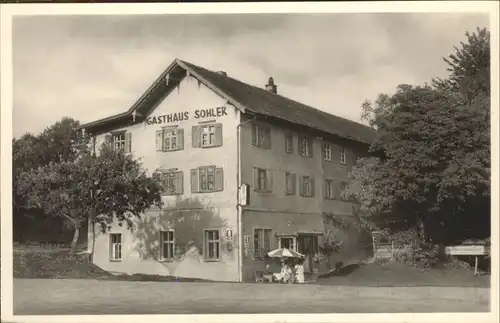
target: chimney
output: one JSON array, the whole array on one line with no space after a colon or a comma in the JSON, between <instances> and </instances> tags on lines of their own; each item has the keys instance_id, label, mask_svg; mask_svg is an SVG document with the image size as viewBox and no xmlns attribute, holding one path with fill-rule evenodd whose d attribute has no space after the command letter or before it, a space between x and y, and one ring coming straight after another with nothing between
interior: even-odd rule
<instances>
[{"instance_id":1,"label":"chimney","mask_svg":"<svg viewBox=\"0 0 500 323\"><path fill-rule=\"evenodd\" d=\"M277 93L277 85L274 84L274 80L273 77L270 77L268 81L268 84L265 86L266 90L271 91L269 92Z\"/></svg>"},{"instance_id":2,"label":"chimney","mask_svg":"<svg viewBox=\"0 0 500 323\"><path fill-rule=\"evenodd\" d=\"M216 73L223 75L223 76L227 76L227 73L224 71L219 71Z\"/></svg>"}]
</instances>

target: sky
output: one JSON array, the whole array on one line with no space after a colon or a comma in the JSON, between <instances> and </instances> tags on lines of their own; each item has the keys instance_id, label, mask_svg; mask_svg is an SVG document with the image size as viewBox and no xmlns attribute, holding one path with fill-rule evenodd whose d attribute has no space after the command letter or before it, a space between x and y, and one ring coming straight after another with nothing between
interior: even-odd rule
<instances>
[{"instance_id":1,"label":"sky","mask_svg":"<svg viewBox=\"0 0 500 323\"><path fill-rule=\"evenodd\" d=\"M465 39L465 32L488 26L488 16L483 14L455 13L395 13L389 14L345 13L341 14L258 14L236 15L232 14L111 16L20 16L13 18L13 136L18 137L27 132L38 133L66 115L84 123L125 111L137 100L167 66L176 58L213 70L224 70L230 76L250 84L263 87L270 76L274 78L280 94L322 110L360 123L361 105L366 99L374 101L379 93L393 93L399 84L422 84L434 78L448 75L442 57L453 53L453 47Z\"/></svg>"}]
</instances>

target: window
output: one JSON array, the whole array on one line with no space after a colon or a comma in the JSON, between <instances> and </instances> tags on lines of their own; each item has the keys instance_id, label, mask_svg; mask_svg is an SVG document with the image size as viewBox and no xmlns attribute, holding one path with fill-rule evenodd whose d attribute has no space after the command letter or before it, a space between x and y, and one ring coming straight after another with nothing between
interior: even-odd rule
<instances>
[{"instance_id":1,"label":"window","mask_svg":"<svg viewBox=\"0 0 500 323\"><path fill-rule=\"evenodd\" d=\"M340 185L340 199L343 200L348 200L348 195L346 191L348 190L348 186L347 182L341 182Z\"/></svg>"},{"instance_id":2,"label":"window","mask_svg":"<svg viewBox=\"0 0 500 323\"><path fill-rule=\"evenodd\" d=\"M332 149L330 144L326 143L324 143L323 146L323 156L324 160L329 161L333 160L332 159Z\"/></svg>"},{"instance_id":3,"label":"window","mask_svg":"<svg viewBox=\"0 0 500 323\"><path fill-rule=\"evenodd\" d=\"M330 179L326 179L325 181L325 185L324 196L326 199L335 199L335 195L334 180Z\"/></svg>"},{"instance_id":4,"label":"window","mask_svg":"<svg viewBox=\"0 0 500 323\"><path fill-rule=\"evenodd\" d=\"M271 234L272 230L270 229L254 229L254 258L262 258L266 256L269 251L271 251Z\"/></svg>"},{"instance_id":5,"label":"window","mask_svg":"<svg viewBox=\"0 0 500 323\"><path fill-rule=\"evenodd\" d=\"M270 149L271 147L271 141L270 134L271 136L271 131L270 127L262 125L252 124L252 145L262 148L266 149Z\"/></svg>"},{"instance_id":6,"label":"window","mask_svg":"<svg viewBox=\"0 0 500 323\"><path fill-rule=\"evenodd\" d=\"M184 133L183 129L172 127L166 127L162 129L157 131L156 132L156 147L157 151L161 151L165 152L172 151L176 151L184 149Z\"/></svg>"},{"instance_id":7,"label":"window","mask_svg":"<svg viewBox=\"0 0 500 323\"><path fill-rule=\"evenodd\" d=\"M115 261L120 261L122 257L122 247L121 234L119 233L112 233L114 234L110 234L110 260Z\"/></svg>"},{"instance_id":8,"label":"window","mask_svg":"<svg viewBox=\"0 0 500 323\"><path fill-rule=\"evenodd\" d=\"M285 152L288 153L293 153L293 138L294 138L293 134L289 133L285 133Z\"/></svg>"},{"instance_id":9,"label":"window","mask_svg":"<svg viewBox=\"0 0 500 323\"><path fill-rule=\"evenodd\" d=\"M340 163L342 164L346 164L346 153L345 148L341 147L340 150Z\"/></svg>"},{"instance_id":10,"label":"window","mask_svg":"<svg viewBox=\"0 0 500 323\"><path fill-rule=\"evenodd\" d=\"M295 195L296 191L296 174L287 172L285 174L285 180L286 184L285 189L285 194L288 195Z\"/></svg>"},{"instance_id":11,"label":"window","mask_svg":"<svg viewBox=\"0 0 500 323\"><path fill-rule=\"evenodd\" d=\"M191 191L199 193L223 191L223 169L212 166L205 166L194 169L191 170Z\"/></svg>"},{"instance_id":12,"label":"window","mask_svg":"<svg viewBox=\"0 0 500 323\"><path fill-rule=\"evenodd\" d=\"M311 138L307 137L303 137L299 138L299 154L306 157L313 157L313 141Z\"/></svg>"},{"instance_id":13,"label":"window","mask_svg":"<svg viewBox=\"0 0 500 323\"><path fill-rule=\"evenodd\" d=\"M295 242L296 238L294 237L280 237L278 241L279 245L278 248L285 248L296 251L296 244Z\"/></svg>"},{"instance_id":14,"label":"window","mask_svg":"<svg viewBox=\"0 0 500 323\"><path fill-rule=\"evenodd\" d=\"M112 134L107 134L105 137L105 142L106 142L111 145L111 148L115 151L122 151L126 153L130 153L131 151L131 132L123 131L119 131L115 132L110 133Z\"/></svg>"},{"instance_id":15,"label":"window","mask_svg":"<svg viewBox=\"0 0 500 323\"><path fill-rule=\"evenodd\" d=\"M163 195L174 195L183 194L183 172L181 171L169 170L165 170L162 175L163 177Z\"/></svg>"},{"instance_id":16,"label":"window","mask_svg":"<svg viewBox=\"0 0 500 323\"><path fill-rule=\"evenodd\" d=\"M301 196L308 197L313 197L314 195L314 180L312 177L308 176L302 176L301 179L300 184L301 192Z\"/></svg>"},{"instance_id":17,"label":"window","mask_svg":"<svg viewBox=\"0 0 500 323\"><path fill-rule=\"evenodd\" d=\"M172 230L169 230L165 231L160 231L161 255L161 260L171 260L174 258L175 242L174 235L174 231Z\"/></svg>"},{"instance_id":18,"label":"window","mask_svg":"<svg viewBox=\"0 0 500 323\"><path fill-rule=\"evenodd\" d=\"M222 130L222 123L211 123L213 124L198 125L192 127L192 144L193 148L204 148L217 147L222 146L223 137Z\"/></svg>"},{"instance_id":19,"label":"window","mask_svg":"<svg viewBox=\"0 0 500 323\"><path fill-rule=\"evenodd\" d=\"M219 230L205 230L204 241L205 239L204 246L204 256L206 260L217 260L219 259L220 249L220 234Z\"/></svg>"},{"instance_id":20,"label":"window","mask_svg":"<svg viewBox=\"0 0 500 323\"><path fill-rule=\"evenodd\" d=\"M272 192L273 184L273 175L272 171L268 169L258 168L254 168L254 190L256 191L267 192Z\"/></svg>"}]
</instances>

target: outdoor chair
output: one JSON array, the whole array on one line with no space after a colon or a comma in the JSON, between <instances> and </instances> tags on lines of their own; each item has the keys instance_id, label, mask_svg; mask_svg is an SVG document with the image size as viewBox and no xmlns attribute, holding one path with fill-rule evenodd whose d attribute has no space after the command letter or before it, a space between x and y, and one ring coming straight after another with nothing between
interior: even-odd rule
<instances>
[{"instance_id":1,"label":"outdoor chair","mask_svg":"<svg viewBox=\"0 0 500 323\"><path fill-rule=\"evenodd\" d=\"M263 272L261 271L255 271L254 274L255 282L258 283L263 283L264 281Z\"/></svg>"}]
</instances>

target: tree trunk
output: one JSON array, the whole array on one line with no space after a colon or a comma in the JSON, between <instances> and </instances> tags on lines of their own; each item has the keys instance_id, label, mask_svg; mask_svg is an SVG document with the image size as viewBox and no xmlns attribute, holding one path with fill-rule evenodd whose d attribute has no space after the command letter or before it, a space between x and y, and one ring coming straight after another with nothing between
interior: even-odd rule
<instances>
[{"instance_id":1,"label":"tree trunk","mask_svg":"<svg viewBox=\"0 0 500 323\"><path fill-rule=\"evenodd\" d=\"M73 239L71 243L71 249L70 254L71 256L75 256L76 254L76 249L78 241L79 235L79 230L80 230L79 226L75 226L75 229Z\"/></svg>"},{"instance_id":2,"label":"tree trunk","mask_svg":"<svg viewBox=\"0 0 500 323\"><path fill-rule=\"evenodd\" d=\"M90 257L89 256L91 264L93 262L93 258L95 247L95 224L93 220L91 221L90 221L92 228L92 243Z\"/></svg>"}]
</instances>

